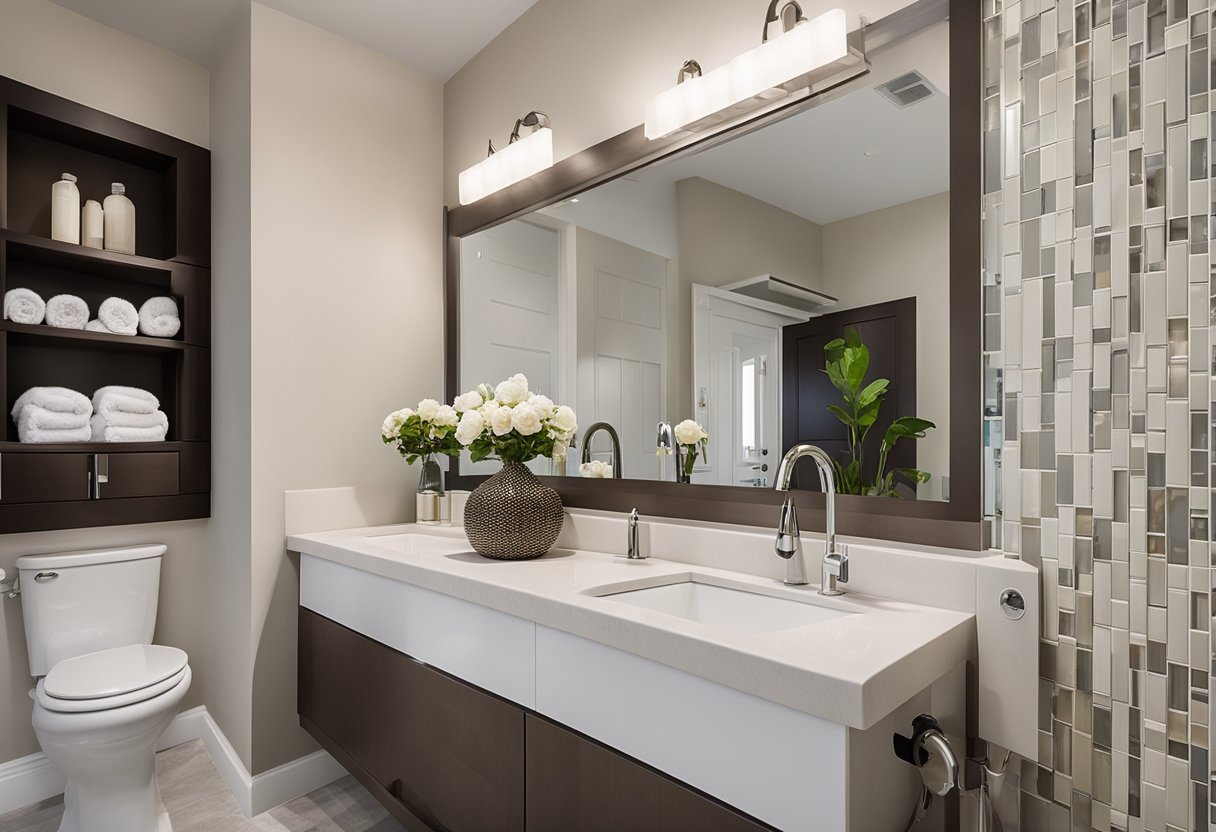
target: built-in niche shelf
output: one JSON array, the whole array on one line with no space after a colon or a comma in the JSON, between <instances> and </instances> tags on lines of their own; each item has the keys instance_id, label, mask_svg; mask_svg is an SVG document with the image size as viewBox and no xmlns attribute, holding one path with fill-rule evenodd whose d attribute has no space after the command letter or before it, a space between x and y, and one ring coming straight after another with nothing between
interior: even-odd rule
<instances>
[{"instance_id":1,"label":"built-in niche shelf","mask_svg":"<svg viewBox=\"0 0 1216 832\"><path fill-rule=\"evenodd\" d=\"M80 296L94 315L107 297L121 297L138 307L149 298L168 294L178 303L183 325L174 338L127 336L0 321L0 394L6 426L0 434L0 533L188 519L210 516L210 155L204 149L0 76L0 292L27 287L46 300L59 293ZM17 397L31 386L64 386L88 395L105 384L140 387L157 395L169 421L168 442L20 444L10 411ZM137 209L136 255L126 255L50 240L50 188L64 171L75 174L82 199L104 200L112 182L123 182Z\"/></svg>"}]
</instances>

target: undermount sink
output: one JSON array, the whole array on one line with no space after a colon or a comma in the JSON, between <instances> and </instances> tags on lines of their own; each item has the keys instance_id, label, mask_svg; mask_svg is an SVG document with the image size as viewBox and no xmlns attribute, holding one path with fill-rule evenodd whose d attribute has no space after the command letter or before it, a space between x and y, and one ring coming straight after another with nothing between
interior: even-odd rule
<instances>
[{"instance_id":1,"label":"undermount sink","mask_svg":"<svg viewBox=\"0 0 1216 832\"><path fill-rule=\"evenodd\" d=\"M611 587L603 587L590 593L618 602L656 611L704 624L745 633L761 633L792 629L843 617L853 613L788 598L753 592L743 588L723 586L698 580L694 577L684 577L677 581L644 588L615 590Z\"/></svg>"},{"instance_id":2,"label":"undermount sink","mask_svg":"<svg viewBox=\"0 0 1216 832\"><path fill-rule=\"evenodd\" d=\"M441 537L433 535L411 533L370 536L366 538L367 542L407 554L431 554L442 555L466 552L471 549L464 539Z\"/></svg>"}]
</instances>

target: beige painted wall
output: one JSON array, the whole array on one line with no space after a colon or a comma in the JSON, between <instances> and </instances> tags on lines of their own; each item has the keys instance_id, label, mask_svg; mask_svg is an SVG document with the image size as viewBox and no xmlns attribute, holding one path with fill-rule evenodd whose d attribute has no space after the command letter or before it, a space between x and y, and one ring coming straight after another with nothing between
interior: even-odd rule
<instances>
[{"instance_id":1,"label":"beige painted wall","mask_svg":"<svg viewBox=\"0 0 1216 832\"><path fill-rule=\"evenodd\" d=\"M43 0L4 0L0 5L0 74L204 146L208 145L208 73L201 67ZM202 704L207 683L204 638L205 598L196 590L207 578L206 520L188 522L0 536L0 567L11 569L19 555L160 541L170 547L163 563L157 641L182 648L190 654L194 680L183 709ZM0 763L39 751L30 723L31 705L27 693L31 685L19 601L0 596L2 638L0 642L0 714ZM71 59L55 61L46 45L51 38Z\"/></svg>"},{"instance_id":2,"label":"beige painted wall","mask_svg":"<svg viewBox=\"0 0 1216 832\"><path fill-rule=\"evenodd\" d=\"M373 501L367 515L381 523L412 517L410 470L380 442L379 429L384 413L443 392L442 303L442 90L439 84L377 53L256 3L252 7L252 307L251 632L254 653L252 773L286 762L314 747L297 725L295 689L297 568L284 551L284 490L355 485Z\"/></svg>"},{"instance_id":3,"label":"beige painted wall","mask_svg":"<svg viewBox=\"0 0 1216 832\"><path fill-rule=\"evenodd\" d=\"M445 86L445 195L450 205L456 205L457 173L484 157L487 138L502 146L515 119L532 109L540 109L552 116L556 157L560 159L642 123L647 100L673 85L678 68L693 56L708 70L759 44L765 3L734 0L612 0L541 0L461 69ZM801 4L809 17L840 6L849 13L850 28L856 28L859 13L877 19L909 4L910 0L807 0Z\"/></svg>"},{"instance_id":4,"label":"beige painted wall","mask_svg":"<svg viewBox=\"0 0 1216 832\"><path fill-rule=\"evenodd\" d=\"M935 477L918 491L923 499L941 499L941 475L949 472L949 413L950 389L947 357L949 353L949 193L944 193L823 225L823 290L840 301L834 312L914 296L917 300L917 415L934 421L939 428L918 441L918 465Z\"/></svg>"},{"instance_id":5,"label":"beige painted wall","mask_svg":"<svg viewBox=\"0 0 1216 832\"><path fill-rule=\"evenodd\" d=\"M212 132L213 339L212 461L213 505L208 537L209 565L205 587L207 602L206 638L208 675L204 699L210 713L248 768L252 755L252 658L249 544L251 531L250 422L251 395L250 336L251 201L250 192L251 147L250 140L251 104L250 71L251 24L249 7L241 8L225 51L217 57L212 76L211 128Z\"/></svg>"}]
</instances>

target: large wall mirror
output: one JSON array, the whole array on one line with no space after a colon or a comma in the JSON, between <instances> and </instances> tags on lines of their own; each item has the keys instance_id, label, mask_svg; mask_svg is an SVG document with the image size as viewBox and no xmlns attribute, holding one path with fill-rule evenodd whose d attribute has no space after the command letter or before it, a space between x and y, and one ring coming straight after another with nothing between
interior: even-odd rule
<instances>
[{"instance_id":1,"label":"large wall mirror","mask_svg":"<svg viewBox=\"0 0 1216 832\"><path fill-rule=\"evenodd\" d=\"M840 463L838 521L845 532L980 548L979 151L978 15L955 4L921 0L865 27L870 72L813 97L804 95L725 129L649 143L634 130L501 193L449 214L448 384L454 393L522 371L536 390L576 407L580 437L564 463L532 462L569 504L768 525L775 521L774 479L784 451L803 441L822 446ZM688 472L669 448L671 427L691 418L709 432L705 450ZM795 472L794 486L809 507L822 506L819 477L808 459ZM459 460L457 483L468 484L496 467Z\"/></svg>"}]
</instances>

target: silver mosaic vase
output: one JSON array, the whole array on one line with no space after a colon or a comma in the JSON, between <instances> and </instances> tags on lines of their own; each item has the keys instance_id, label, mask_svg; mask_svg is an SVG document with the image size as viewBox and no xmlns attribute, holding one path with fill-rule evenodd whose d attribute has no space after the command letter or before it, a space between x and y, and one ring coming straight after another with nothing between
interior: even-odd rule
<instances>
[{"instance_id":1,"label":"silver mosaic vase","mask_svg":"<svg viewBox=\"0 0 1216 832\"><path fill-rule=\"evenodd\" d=\"M469 496L464 511L465 531L474 550L484 557L501 560L523 560L541 557L553 547L562 529L564 514L560 497L556 491L544 485L522 462L507 462L500 471L479 485Z\"/></svg>"}]
</instances>

